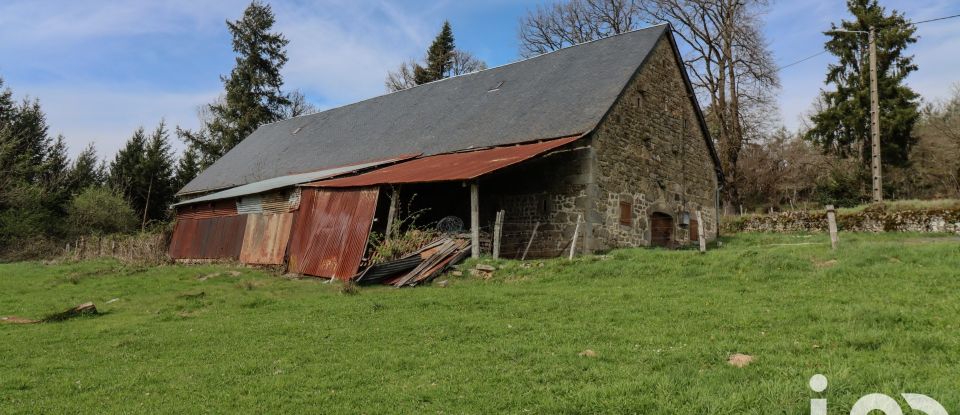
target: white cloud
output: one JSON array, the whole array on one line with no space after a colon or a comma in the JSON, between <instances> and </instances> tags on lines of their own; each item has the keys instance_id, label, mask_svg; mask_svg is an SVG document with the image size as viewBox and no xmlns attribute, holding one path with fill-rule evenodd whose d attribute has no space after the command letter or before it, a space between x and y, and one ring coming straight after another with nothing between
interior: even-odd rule
<instances>
[{"instance_id":1,"label":"white cloud","mask_svg":"<svg viewBox=\"0 0 960 415\"><path fill-rule=\"evenodd\" d=\"M178 151L184 147L174 135L174 129L178 124L185 128L196 128L199 124L196 113L198 107L215 99L219 91L212 91L192 93L175 93L153 90L132 90L107 86L88 85L64 87L56 86L36 87L31 89L31 96L39 99L47 116L51 134L64 134L71 153L75 155L91 142L95 144L101 157L111 158L139 126L149 129L154 128L161 119L165 120L171 132L171 143Z\"/></svg>"}]
</instances>

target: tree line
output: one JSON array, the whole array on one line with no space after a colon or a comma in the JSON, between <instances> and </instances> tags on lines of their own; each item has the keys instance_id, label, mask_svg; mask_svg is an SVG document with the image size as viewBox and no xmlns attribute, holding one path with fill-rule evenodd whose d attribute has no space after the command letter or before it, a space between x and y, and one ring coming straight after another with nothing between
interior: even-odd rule
<instances>
[{"instance_id":1,"label":"tree line","mask_svg":"<svg viewBox=\"0 0 960 415\"><path fill-rule=\"evenodd\" d=\"M194 131L176 126L174 132L187 146L178 157L171 148L171 130L162 119L154 129L138 128L112 159L101 159L92 143L70 161L63 136L52 137L39 100L27 98L18 103L13 97L13 91L0 80L0 233L0 258L44 256L59 248L63 240L83 235L163 228L173 219L169 206L175 199L176 192L262 124L317 111L299 91L284 92L280 71L287 60L285 48L289 40L271 30L275 20L271 7L255 0L246 8L241 19L226 22L236 57L234 67L229 74L221 77L225 92L214 102L199 108L200 127Z\"/></svg>"}]
</instances>

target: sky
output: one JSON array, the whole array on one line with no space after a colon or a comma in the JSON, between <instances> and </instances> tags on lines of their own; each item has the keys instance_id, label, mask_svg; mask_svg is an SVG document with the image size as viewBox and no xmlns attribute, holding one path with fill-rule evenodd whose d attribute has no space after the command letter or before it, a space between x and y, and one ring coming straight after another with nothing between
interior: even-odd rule
<instances>
[{"instance_id":1,"label":"sky","mask_svg":"<svg viewBox=\"0 0 960 415\"><path fill-rule=\"evenodd\" d=\"M248 0L158 0L154 1L48 0L5 0L0 3L0 76L19 98L38 98L47 115L52 134L64 134L72 156L93 142L102 157L111 158L139 125L152 130L162 119L171 127L198 128L197 109L215 99L222 90L221 75L228 73L235 62L225 21L240 18ZM269 0L278 20L274 27L289 39L288 62L282 72L287 90L299 89L322 110L385 94L384 77L405 60L421 58L445 19L451 21L457 46L496 66L519 60L518 21L531 9L550 0L416 1L346 0ZM821 32L848 16L842 0L773 1L765 16L764 34L780 67L821 51L826 38ZM909 49L919 67L907 82L928 101L947 98L951 85L960 80L960 18L918 25L918 42ZM826 68L835 59L825 54L780 71L780 120L788 129L796 129L822 87ZM882 5L901 11L915 21L960 13L960 5L954 0L885 0ZM175 150L184 146L172 136Z\"/></svg>"}]
</instances>

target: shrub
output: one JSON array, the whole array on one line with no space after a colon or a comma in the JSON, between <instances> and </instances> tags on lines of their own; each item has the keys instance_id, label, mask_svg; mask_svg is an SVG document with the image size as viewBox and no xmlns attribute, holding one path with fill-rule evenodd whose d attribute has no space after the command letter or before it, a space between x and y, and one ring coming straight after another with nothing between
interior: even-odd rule
<instances>
[{"instance_id":1,"label":"shrub","mask_svg":"<svg viewBox=\"0 0 960 415\"><path fill-rule=\"evenodd\" d=\"M122 233L131 231L137 225L136 215L125 199L107 188L97 187L91 187L74 197L67 208L69 233L76 235Z\"/></svg>"}]
</instances>

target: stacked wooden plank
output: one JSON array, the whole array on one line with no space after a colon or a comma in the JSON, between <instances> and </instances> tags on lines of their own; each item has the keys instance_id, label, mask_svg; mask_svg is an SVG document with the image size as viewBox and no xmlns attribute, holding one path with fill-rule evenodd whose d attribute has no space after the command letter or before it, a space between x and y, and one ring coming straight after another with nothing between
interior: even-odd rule
<instances>
[{"instance_id":1,"label":"stacked wooden plank","mask_svg":"<svg viewBox=\"0 0 960 415\"><path fill-rule=\"evenodd\" d=\"M370 266L356 277L355 281L362 284L382 283L392 285L396 287L413 286L428 282L440 274L450 266L463 260L468 254L470 250L470 241L464 236L444 236L428 244L417 251L409 254L399 259Z\"/></svg>"}]
</instances>

